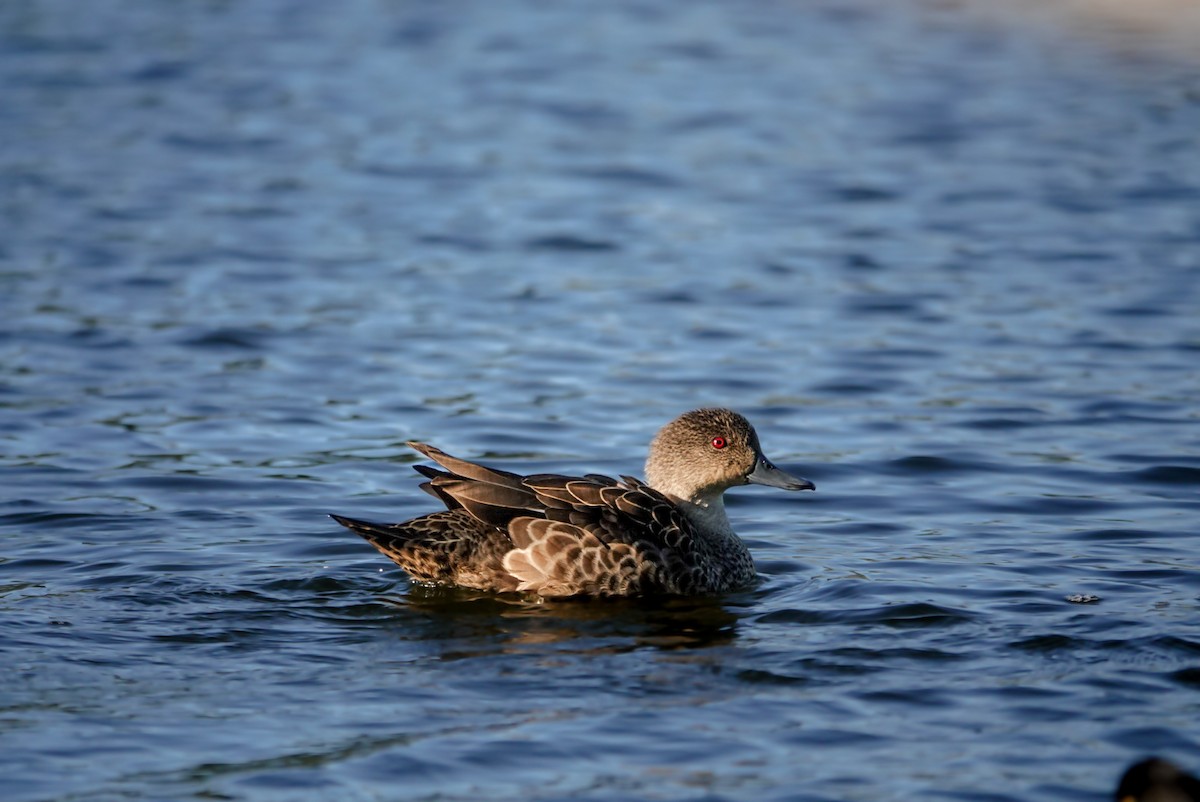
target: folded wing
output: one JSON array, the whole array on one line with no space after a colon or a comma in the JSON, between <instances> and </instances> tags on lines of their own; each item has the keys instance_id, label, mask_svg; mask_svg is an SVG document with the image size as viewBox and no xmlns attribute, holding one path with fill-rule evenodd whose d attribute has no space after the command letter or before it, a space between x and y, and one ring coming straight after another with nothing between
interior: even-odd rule
<instances>
[{"instance_id":1,"label":"folded wing","mask_svg":"<svg viewBox=\"0 0 1200 802\"><path fill-rule=\"evenodd\" d=\"M621 481L593 473L580 478L544 473L526 477L459 459L427 444L408 443L446 470L415 466L427 480L420 487L442 501L448 509L401 524L381 525L338 517L339 522L366 538L418 580L457 583L485 589L531 591L547 597L594 595L688 594L712 590L713 580L699 560L695 532L671 500L634 477L622 476Z\"/></svg>"}]
</instances>

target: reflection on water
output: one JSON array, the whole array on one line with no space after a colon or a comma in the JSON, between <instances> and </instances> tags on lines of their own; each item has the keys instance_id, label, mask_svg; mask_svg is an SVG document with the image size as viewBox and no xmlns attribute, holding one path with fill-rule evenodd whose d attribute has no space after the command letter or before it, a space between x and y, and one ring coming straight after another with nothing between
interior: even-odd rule
<instances>
[{"instance_id":1,"label":"reflection on water","mask_svg":"<svg viewBox=\"0 0 1200 802\"><path fill-rule=\"evenodd\" d=\"M616 599L605 600L551 601L492 595L466 589L412 585L405 596L384 600L399 607L423 614L448 626L479 624L481 633L514 649L532 645L560 644L582 648L582 655L595 650L620 651L648 647L664 650L702 648L730 643L736 635L738 616L725 608L719 598L659 599L653 603ZM617 640L614 644L598 647L586 645L596 640Z\"/></svg>"},{"instance_id":2,"label":"reflection on water","mask_svg":"<svg viewBox=\"0 0 1200 802\"><path fill-rule=\"evenodd\" d=\"M1200 380L1196 63L1123 23L1074 23L1073 4L817 3L420 6L382 2L153 5L116 1L87 8L51 0L0 5L0 220L0 528L0 647L6 668L0 752L6 799L686 799L1102 799L1133 759L1155 752L1195 768L1199 639L1195 520L1200 453L1195 402ZM753 419L775 461L821 488L799 500L739 487L726 500L762 576L753 590L712 599L545 603L409 584L400 571L324 515L351 507L367 518L402 520L431 510L404 442L413 438L520 472L638 473L651 435L681 410L715 403ZM1183 11L1171 16L1171 37L1188 30Z\"/></svg>"}]
</instances>

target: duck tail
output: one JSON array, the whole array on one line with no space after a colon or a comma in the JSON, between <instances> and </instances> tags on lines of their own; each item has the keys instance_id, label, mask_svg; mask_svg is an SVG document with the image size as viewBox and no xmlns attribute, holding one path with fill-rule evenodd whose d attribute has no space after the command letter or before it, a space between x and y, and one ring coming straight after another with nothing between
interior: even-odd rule
<instances>
[{"instance_id":1,"label":"duck tail","mask_svg":"<svg viewBox=\"0 0 1200 802\"><path fill-rule=\"evenodd\" d=\"M328 515L340 524L366 539L382 552L391 557L412 538L413 534L404 527L392 524L380 524L346 517L335 514Z\"/></svg>"}]
</instances>

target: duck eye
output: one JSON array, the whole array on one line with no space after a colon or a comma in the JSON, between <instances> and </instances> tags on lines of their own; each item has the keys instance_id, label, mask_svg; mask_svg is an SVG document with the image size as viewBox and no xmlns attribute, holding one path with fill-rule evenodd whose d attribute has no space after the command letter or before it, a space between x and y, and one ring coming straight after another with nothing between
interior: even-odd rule
<instances>
[{"instance_id":1,"label":"duck eye","mask_svg":"<svg viewBox=\"0 0 1200 802\"><path fill-rule=\"evenodd\" d=\"M712 438L711 445L716 449L722 449L727 445L726 439L720 436Z\"/></svg>"}]
</instances>

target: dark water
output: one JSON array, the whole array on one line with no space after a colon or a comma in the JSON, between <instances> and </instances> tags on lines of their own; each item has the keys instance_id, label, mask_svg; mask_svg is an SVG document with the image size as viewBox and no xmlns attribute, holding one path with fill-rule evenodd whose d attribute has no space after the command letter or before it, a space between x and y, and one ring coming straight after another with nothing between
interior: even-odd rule
<instances>
[{"instance_id":1,"label":"dark water","mask_svg":"<svg viewBox=\"0 0 1200 802\"><path fill-rule=\"evenodd\" d=\"M1200 768L1200 65L1171 60L1133 30L1025 25L947 3L695 3L95 2L12 0L0 6L0 653L0 784L4 800L1104 800L1123 765L1151 751ZM542 604L417 587L324 513L400 519L429 510L402 442L414 437L512 469L638 472L651 434L682 409L715 403L745 412L776 462L818 482L816 495L735 490L728 504L763 573L758 588L720 598L666 603Z\"/></svg>"}]
</instances>

